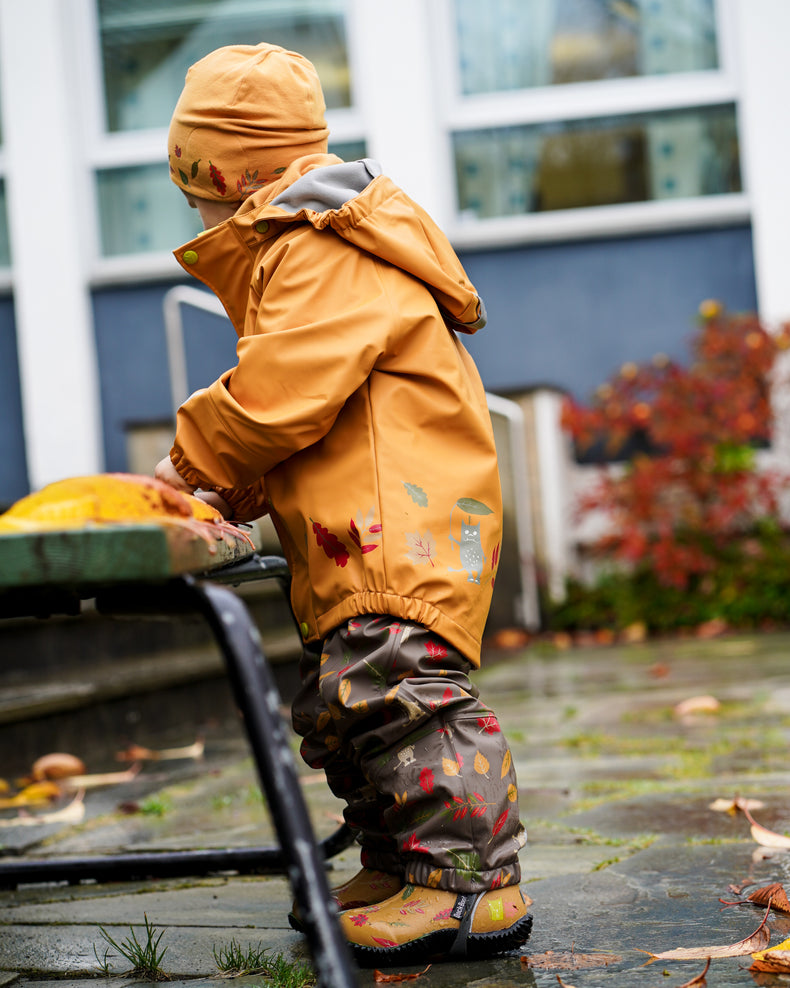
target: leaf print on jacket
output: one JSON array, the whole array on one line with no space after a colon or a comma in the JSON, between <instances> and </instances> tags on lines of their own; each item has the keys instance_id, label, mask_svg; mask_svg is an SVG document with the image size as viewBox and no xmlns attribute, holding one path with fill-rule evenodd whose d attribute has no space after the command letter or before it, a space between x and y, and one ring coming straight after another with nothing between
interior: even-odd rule
<instances>
[{"instance_id":1,"label":"leaf print on jacket","mask_svg":"<svg viewBox=\"0 0 790 988\"><path fill-rule=\"evenodd\" d=\"M364 555L380 547L378 542L364 542L365 534L374 538L381 538L382 524L372 524L375 516L374 508L371 508L364 520L361 511L357 512L356 519L350 519L348 533L350 538Z\"/></svg>"},{"instance_id":2,"label":"leaf print on jacket","mask_svg":"<svg viewBox=\"0 0 790 988\"><path fill-rule=\"evenodd\" d=\"M415 503L422 507L428 507L428 498L426 493L422 488L417 485L403 481L403 483L409 495Z\"/></svg>"},{"instance_id":3,"label":"leaf print on jacket","mask_svg":"<svg viewBox=\"0 0 790 988\"><path fill-rule=\"evenodd\" d=\"M349 554L347 548L341 540L336 536L311 518L310 519L315 536L318 544L329 558L334 559L337 566L345 567L349 559Z\"/></svg>"},{"instance_id":4,"label":"leaf print on jacket","mask_svg":"<svg viewBox=\"0 0 790 988\"><path fill-rule=\"evenodd\" d=\"M409 533L405 533L405 537L409 550L405 555L413 562L420 564L429 564L435 568L436 545L430 531L426 531L424 535L416 531Z\"/></svg>"}]
</instances>

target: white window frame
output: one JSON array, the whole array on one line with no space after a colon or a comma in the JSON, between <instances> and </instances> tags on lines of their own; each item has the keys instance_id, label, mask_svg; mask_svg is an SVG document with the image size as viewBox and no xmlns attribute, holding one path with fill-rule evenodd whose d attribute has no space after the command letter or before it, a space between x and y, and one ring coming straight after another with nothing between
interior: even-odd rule
<instances>
[{"instance_id":1,"label":"white window frame","mask_svg":"<svg viewBox=\"0 0 790 988\"><path fill-rule=\"evenodd\" d=\"M437 95L446 144L445 157L453 169L452 135L458 132L504 126L516 126L566 120L585 120L630 114L732 104L738 108L739 84L735 40L735 13L732 0L715 0L720 69L714 70L607 80L462 96L452 0L432 0L433 34L444 43L435 45ZM455 194L444 226L456 247L493 247L522 243L624 235L745 222L751 217L748 192L579 208L486 219L463 217L459 209L454 176L450 186Z\"/></svg>"},{"instance_id":2,"label":"white window frame","mask_svg":"<svg viewBox=\"0 0 790 988\"><path fill-rule=\"evenodd\" d=\"M85 158L92 190L89 223L91 234L89 277L91 286L158 280L168 280L184 274L170 252L155 251L108 256L101 255L100 221L96 188L97 174L100 170L160 164L166 159L166 128L137 129L128 131L110 132L105 127L106 114L99 18L97 0L69 0L74 6L71 23L83 56L80 61L80 80ZM352 70L352 107L328 110L326 114L333 142L363 141L365 134L358 101L360 82ZM347 22L347 41L350 50L353 34L351 24Z\"/></svg>"},{"instance_id":3,"label":"white window frame","mask_svg":"<svg viewBox=\"0 0 790 988\"><path fill-rule=\"evenodd\" d=\"M381 158L387 172L433 213L457 248L481 248L664 231L748 222L751 210L744 164L742 193L590 207L485 219L463 217L458 208L452 141L453 132L505 125L525 125L565 119L575 120L733 103L738 108L739 89L734 0L715 0L720 69L703 72L609 80L467 96L461 96L452 0L400 0L396 10L364 0L348 0L346 28L352 86L352 108L326 112L333 141L367 140L370 155ZM163 128L112 133L106 130L97 0L71 0L73 36L84 56L80 59L83 138L91 215L87 218L92 246L88 268L91 285L170 279L182 275L170 252L149 252L106 257L101 254L95 174L101 169L161 163L167 134ZM409 41L411 63L408 73L404 73L399 40Z\"/></svg>"},{"instance_id":4,"label":"white window frame","mask_svg":"<svg viewBox=\"0 0 790 988\"><path fill-rule=\"evenodd\" d=\"M8 265L0 265L0 292L6 294L11 291L13 284L13 261ZM0 181L5 181L7 172L6 157L4 149L0 146ZM5 221L8 223L8 216ZM11 247L13 252L13 243Z\"/></svg>"}]
</instances>

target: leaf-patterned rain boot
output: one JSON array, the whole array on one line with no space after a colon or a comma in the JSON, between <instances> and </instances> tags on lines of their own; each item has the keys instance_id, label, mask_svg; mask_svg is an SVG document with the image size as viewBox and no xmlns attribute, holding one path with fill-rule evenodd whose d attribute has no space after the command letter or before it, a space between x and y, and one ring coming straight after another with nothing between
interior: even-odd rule
<instances>
[{"instance_id":1,"label":"leaf-patterned rain boot","mask_svg":"<svg viewBox=\"0 0 790 988\"><path fill-rule=\"evenodd\" d=\"M402 888L403 881L400 876L363 867L351 879L339 886L331 888L330 892L340 911L361 908L379 903L388 898ZM288 918L292 928L300 932L305 930L296 902L294 902Z\"/></svg>"},{"instance_id":2,"label":"leaf-patterned rain boot","mask_svg":"<svg viewBox=\"0 0 790 988\"><path fill-rule=\"evenodd\" d=\"M411 885L407 885L396 894L381 902L362 909L350 908L340 916L343 931L360 966L377 966L397 964L413 964L439 960L485 959L512 950L526 941L531 931L532 918L526 910L529 904L517 886L500 888L486 892L465 894Z\"/></svg>"}]
</instances>

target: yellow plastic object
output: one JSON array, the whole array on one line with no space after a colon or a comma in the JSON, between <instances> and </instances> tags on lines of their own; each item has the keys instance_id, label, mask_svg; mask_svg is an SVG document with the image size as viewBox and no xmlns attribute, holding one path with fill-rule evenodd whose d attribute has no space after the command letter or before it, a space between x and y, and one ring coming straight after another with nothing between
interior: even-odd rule
<instances>
[{"instance_id":1,"label":"yellow plastic object","mask_svg":"<svg viewBox=\"0 0 790 988\"><path fill-rule=\"evenodd\" d=\"M105 524L144 523L179 523L191 528L227 525L220 513L199 498L181 493L152 477L119 473L84 476L57 481L19 500L0 519L0 534L48 531L88 527Z\"/></svg>"}]
</instances>

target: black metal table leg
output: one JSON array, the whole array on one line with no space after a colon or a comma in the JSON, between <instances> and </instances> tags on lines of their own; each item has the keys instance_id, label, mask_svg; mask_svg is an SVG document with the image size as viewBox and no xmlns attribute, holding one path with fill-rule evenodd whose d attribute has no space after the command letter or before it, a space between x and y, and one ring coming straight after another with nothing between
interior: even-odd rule
<instances>
[{"instance_id":1,"label":"black metal table leg","mask_svg":"<svg viewBox=\"0 0 790 988\"><path fill-rule=\"evenodd\" d=\"M185 575L163 583L130 583L108 584L65 595L68 611L61 611L62 603L44 588L47 607L42 613L71 613L71 600L94 596L99 612L120 614L145 613L168 614L199 612L207 620L223 655L235 700L244 718L246 731L278 838L279 847L225 848L14 861L10 859L0 860L0 887L12 887L27 882L79 881L88 880L111 881L205 874L215 871L288 871L315 963L320 988L353 988L357 983L351 953L341 931L325 874L324 861L352 843L351 831L344 825L322 843L317 845L297 777L280 710L280 696L262 650L259 634L242 600L225 587ZM232 585L264 578L277 578L287 595L290 579L285 559L256 555L247 561L207 574L207 579ZM39 613L27 609L18 613ZM36 596L31 589L26 597Z\"/></svg>"},{"instance_id":2,"label":"black metal table leg","mask_svg":"<svg viewBox=\"0 0 790 988\"><path fill-rule=\"evenodd\" d=\"M338 923L336 909L330 894L322 857L316 844L280 711L281 699L261 648L259 635L243 603L233 592L222 587L198 582L188 577L184 580L191 588L224 654L237 705L241 711L279 841L289 863L289 876L315 962L319 984L327 988L351 988L357 984L354 965L349 948Z\"/></svg>"}]
</instances>

